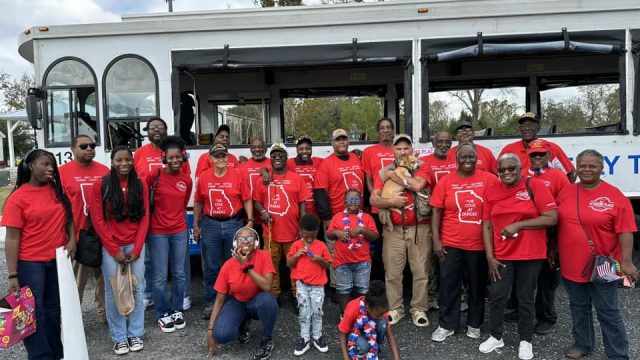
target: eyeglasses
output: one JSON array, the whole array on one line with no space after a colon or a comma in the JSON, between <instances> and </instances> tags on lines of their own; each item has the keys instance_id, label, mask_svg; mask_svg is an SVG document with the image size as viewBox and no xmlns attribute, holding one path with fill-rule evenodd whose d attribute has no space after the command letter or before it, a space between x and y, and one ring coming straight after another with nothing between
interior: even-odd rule
<instances>
[{"instance_id":1,"label":"eyeglasses","mask_svg":"<svg viewBox=\"0 0 640 360\"><path fill-rule=\"evenodd\" d=\"M517 172L515 171L519 169L517 166L513 166L509 167L503 168L498 168L498 172L499 174L503 174L507 172L512 173Z\"/></svg>"},{"instance_id":2,"label":"eyeglasses","mask_svg":"<svg viewBox=\"0 0 640 360\"><path fill-rule=\"evenodd\" d=\"M87 148L95 149L96 147L96 143L82 143L84 144L79 144L78 147L83 150L87 150Z\"/></svg>"},{"instance_id":3,"label":"eyeglasses","mask_svg":"<svg viewBox=\"0 0 640 360\"><path fill-rule=\"evenodd\" d=\"M255 241L255 237L253 236L237 236L236 240L241 243L251 243Z\"/></svg>"},{"instance_id":4,"label":"eyeglasses","mask_svg":"<svg viewBox=\"0 0 640 360\"><path fill-rule=\"evenodd\" d=\"M147 127L148 130L164 130L166 127L163 125L152 125Z\"/></svg>"},{"instance_id":5,"label":"eyeglasses","mask_svg":"<svg viewBox=\"0 0 640 360\"><path fill-rule=\"evenodd\" d=\"M473 129L469 128L462 128L458 130L455 132L458 134L466 133L470 133L473 132Z\"/></svg>"}]
</instances>

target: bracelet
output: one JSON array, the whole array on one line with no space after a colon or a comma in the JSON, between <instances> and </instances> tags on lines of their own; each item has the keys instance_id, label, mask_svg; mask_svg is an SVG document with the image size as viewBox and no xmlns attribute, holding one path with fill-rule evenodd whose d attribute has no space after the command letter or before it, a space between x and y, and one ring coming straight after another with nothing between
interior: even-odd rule
<instances>
[{"instance_id":1,"label":"bracelet","mask_svg":"<svg viewBox=\"0 0 640 360\"><path fill-rule=\"evenodd\" d=\"M10 273L7 278L8 279L10 280L11 279L17 278L18 274L16 273Z\"/></svg>"},{"instance_id":2,"label":"bracelet","mask_svg":"<svg viewBox=\"0 0 640 360\"><path fill-rule=\"evenodd\" d=\"M207 331L212 331L215 329L211 328L207 328Z\"/></svg>"}]
</instances>

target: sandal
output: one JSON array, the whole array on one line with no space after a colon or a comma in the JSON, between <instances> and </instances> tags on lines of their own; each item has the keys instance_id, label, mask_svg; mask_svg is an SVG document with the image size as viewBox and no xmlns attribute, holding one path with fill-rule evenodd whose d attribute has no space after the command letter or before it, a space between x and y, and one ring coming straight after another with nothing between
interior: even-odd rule
<instances>
[{"instance_id":1,"label":"sandal","mask_svg":"<svg viewBox=\"0 0 640 360\"><path fill-rule=\"evenodd\" d=\"M388 311L388 319L390 324L395 324L399 322L405 315L404 310L401 308L400 308Z\"/></svg>"},{"instance_id":2,"label":"sandal","mask_svg":"<svg viewBox=\"0 0 640 360\"><path fill-rule=\"evenodd\" d=\"M426 327L430 325L429 319L424 311L413 311L411 315L413 324L418 327Z\"/></svg>"}]
</instances>

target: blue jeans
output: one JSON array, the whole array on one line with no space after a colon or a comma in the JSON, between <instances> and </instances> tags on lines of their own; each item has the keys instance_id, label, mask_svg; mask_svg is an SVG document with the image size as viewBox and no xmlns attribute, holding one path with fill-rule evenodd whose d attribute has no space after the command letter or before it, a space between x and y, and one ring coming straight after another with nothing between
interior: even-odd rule
<instances>
[{"instance_id":1,"label":"blue jeans","mask_svg":"<svg viewBox=\"0 0 640 360\"><path fill-rule=\"evenodd\" d=\"M192 290L191 277L191 268L190 259L189 244L189 240L187 240L184 265L185 273L185 280L184 293L183 298L191 297ZM187 239L189 239L189 236L187 236Z\"/></svg>"},{"instance_id":2,"label":"blue jeans","mask_svg":"<svg viewBox=\"0 0 640 360\"><path fill-rule=\"evenodd\" d=\"M144 274L145 284L150 284L144 288L144 300L153 300L153 289L151 285L153 282L153 271L152 258L150 249L148 244L149 238L148 236L144 245L144 249L146 256L144 262L145 267Z\"/></svg>"},{"instance_id":3,"label":"blue jeans","mask_svg":"<svg viewBox=\"0 0 640 360\"><path fill-rule=\"evenodd\" d=\"M134 290L135 300L135 306L133 312L127 316L123 316L118 312L110 279L115 277L118 270L118 264L110 254L103 247L103 261L102 266L105 285L105 297L106 315L112 340L115 344L126 340L130 337L142 337L144 334L144 308L143 301L145 285L145 249L141 251L139 259L131 263L132 274L137 278L137 285ZM131 252L134 246L134 244L119 247L125 255Z\"/></svg>"},{"instance_id":4,"label":"blue jeans","mask_svg":"<svg viewBox=\"0 0 640 360\"><path fill-rule=\"evenodd\" d=\"M203 279L205 290L205 305L212 305L216 294L214 289L214 285L222 265L231 255L233 238L235 234L244 224L241 218L224 221L218 221L209 217L205 216L202 226L201 247L203 270Z\"/></svg>"},{"instance_id":5,"label":"blue jeans","mask_svg":"<svg viewBox=\"0 0 640 360\"><path fill-rule=\"evenodd\" d=\"M310 332L314 339L322 337L322 323L324 295L324 286L318 286L308 285L298 280L296 283L296 296L298 304L299 313L300 337L306 341L310 341Z\"/></svg>"},{"instance_id":6,"label":"blue jeans","mask_svg":"<svg viewBox=\"0 0 640 360\"><path fill-rule=\"evenodd\" d=\"M270 292L262 291L247 302L242 302L236 299L232 295L227 295L224 303L215 321L213 335L215 340L220 344L228 343L237 337L240 326L248 319L260 320L262 327L262 340L271 340L278 313L278 307L276 299Z\"/></svg>"},{"instance_id":7,"label":"blue jeans","mask_svg":"<svg viewBox=\"0 0 640 360\"><path fill-rule=\"evenodd\" d=\"M563 283L569 297L572 322L572 331L574 338L573 346L586 353L591 353L593 349L595 338L592 313L592 304L595 310L602 331L605 354L610 359L629 359L629 345L624 323L619 310L617 287L617 282L605 284L587 283L578 283L563 278Z\"/></svg>"},{"instance_id":8,"label":"blue jeans","mask_svg":"<svg viewBox=\"0 0 640 360\"><path fill-rule=\"evenodd\" d=\"M375 320L376 324L376 338L378 345L378 350L379 352L384 342L385 337L386 333L386 330L388 323L387 319L381 318L382 319ZM368 343L367 338L362 333L356 341L356 347L357 345L356 354L360 355L364 355L368 352L370 347Z\"/></svg>"},{"instance_id":9,"label":"blue jeans","mask_svg":"<svg viewBox=\"0 0 640 360\"><path fill-rule=\"evenodd\" d=\"M59 359L63 358L63 346L61 340L61 315L56 260L46 262L24 261L19 260L17 264L18 280L20 286L29 286L35 299L36 305L36 332L25 339L23 342L28 354L28 359L39 360Z\"/></svg>"},{"instance_id":10,"label":"blue jeans","mask_svg":"<svg viewBox=\"0 0 640 360\"><path fill-rule=\"evenodd\" d=\"M187 232L185 231L175 234L149 234L147 242L149 249L154 254L152 259L153 273L153 284L149 287L153 289L153 298L154 302L156 319L160 319L164 314L183 310L183 302L185 282L185 271L184 267L186 252L184 251L188 237ZM172 280L171 303L168 300L166 291L167 281L167 272L169 265L171 268Z\"/></svg>"},{"instance_id":11,"label":"blue jeans","mask_svg":"<svg viewBox=\"0 0 640 360\"><path fill-rule=\"evenodd\" d=\"M354 291L359 294L366 294L368 290L369 280L371 268L371 264L367 262L362 262L358 263L353 263L341 265L335 269L336 279L336 293L342 295L349 294Z\"/></svg>"}]
</instances>

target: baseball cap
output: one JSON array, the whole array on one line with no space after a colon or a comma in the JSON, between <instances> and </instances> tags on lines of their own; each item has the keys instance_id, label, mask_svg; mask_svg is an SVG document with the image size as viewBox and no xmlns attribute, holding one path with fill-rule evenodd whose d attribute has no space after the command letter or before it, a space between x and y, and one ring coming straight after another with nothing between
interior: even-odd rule
<instances>
[{"instance_id":1,"label":"baseball cap","mask_svg":"<svg viewBox=\"0 0 640 360\"><path fill-rule=\"evenodd\" d=\"M396 135L394 138L393 144L396 145L400 140L404 140L409 142L412 146L412 141L410 137L408 135L404 134L398 134L400 135Z\"/></svg>"},{"instance_id":2,"label":"baseball cap","mask_svg":"<svg viewBox=\"0 0 640 360\"><path fill-rule=\"evenodd\" d=\"M535 139L529 143L529 147L527 150L527 154L529 155L533 153L544 153L550 151L551 149L550 145L545 141L541 139Z\"/></svg>"},{"instance_id":3,"label":"baseball cap","mask_svg":"<svg viewBox=\"0 0 640 360\"><path fill-rule=\"evenodd\" d=\"M269 154L271 154L275 151L280 151L286 153L284 154L288 154L287 149L287 148L283 143L279 142L274 142L269 149Z\"/></svg>"},{"instance_id":4,"label":"baseball cap","mask_svg":"<svg viewBox=\"0 0 640 360\"><path fill-rule=\"evenodd\" d=\"M471 122L467 121L462 121L456 126L455 130L456 132L461 129L464 128L469 128L473 129Z\"/></svg>"},{"instance_id":5,"label":"baseball cap","mask_svg":"<svg viewBox=\"0 0 640 360\"><path fill-rule=\"evenodd\" d=\"M336 140L341 137L347 137L348 139L348 135L347 132L343 129L337 129L332 132L332 140Z\"/></svg>"},{"instance_id":6,"label":"baseball cap","mask_svg":"<svg viewBox=\"0 0 640 360\"><path fill-rule=\"evenodd\" d=\"M537 123L539 124L540 122L540 120L536 113L532 112L527 112L523 114L518 121L519 124L521 124L526 121L528 120L532 120Z\"/></svg>"},{"instance_id":7,"label":"baseball cap","mask_svg":"<svg viewBox=\"0 0 640 360\"><path fill-rule=\"evenodd\" d=\"M223 124L219 126L215 134L216 137L221 131L224 131L230 134L230 128L227 124Z\"/></svg>"},{"instance_id":8,"label":"baseball cap","mask_svg":"<svg viewBox=\"0 0 640 360\"><path fill-rule=\"evenodd\" d=\"M300 145L302 143L308 143L309 145L313 145L312 140L309 136L303 135L296 141L296 146Z\"/></svg>"},{"instance_id":9,"label":"baseball cap","mask_svg":"<svg viewBox=\"0 0 640 360\"><path fill-rule=\"evenodd\" d=\"M222 144L214 144L209 151L210 156L214 156L215 157L223 154L226 155L228 154L228 151L226 146Z\"/></svg>"}]
</instances>

